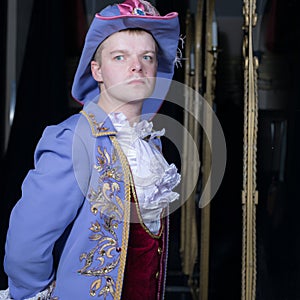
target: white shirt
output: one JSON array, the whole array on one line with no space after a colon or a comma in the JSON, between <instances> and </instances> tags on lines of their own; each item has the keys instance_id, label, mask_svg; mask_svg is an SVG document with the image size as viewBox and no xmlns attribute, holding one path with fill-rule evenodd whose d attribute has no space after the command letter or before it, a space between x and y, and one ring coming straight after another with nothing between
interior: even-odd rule
<instances>
[{"instance_id":1,"label":"white shirt","mask_svg":"<svg viewBox=\"0 0 300 300\"><path fill-rule=\"evenodd\" d=\"M145 120L135 123L131 126L123 113L112 113L108 115L117 131L117 139L128 160L133 176L137 196L141 213L144 223L152 233L158 234L160 227L160 217L162 210L168 206L172 202L179 198L179 194L172 191L180 182L181 177L177 170L176 166L167 162L161 153L152 142L153 138L164 135L165 130L157 131L153 131L153 123Z\"/></svg>"}]
</instances>

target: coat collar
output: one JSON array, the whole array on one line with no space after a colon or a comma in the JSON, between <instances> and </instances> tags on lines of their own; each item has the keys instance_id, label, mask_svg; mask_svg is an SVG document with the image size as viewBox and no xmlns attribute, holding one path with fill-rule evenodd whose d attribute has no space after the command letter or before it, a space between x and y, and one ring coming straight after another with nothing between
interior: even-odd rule
<instances>
[{"instance_id":1,"label":"coat collar","mask_svg":"<svg viewBox=\"0 0 300 300\"><path fill-rule=\"evenodd\" d=\"M86 118L89 123L93 137L112 135L116 135L118 133L117 132L112 123L111 120L107 114L101 109L97 103L99 97L95 97L93 101L91 101L84 105L83 109L80 113Z\"/></svg>"}]
</instances>

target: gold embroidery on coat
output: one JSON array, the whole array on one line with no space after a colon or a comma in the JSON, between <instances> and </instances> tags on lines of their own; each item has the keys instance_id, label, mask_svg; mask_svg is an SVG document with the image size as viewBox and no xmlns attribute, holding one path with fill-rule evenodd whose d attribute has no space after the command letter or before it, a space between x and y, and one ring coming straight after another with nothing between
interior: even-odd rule
<instances>
[{"instance_id":1,"label":"gold embroidery on coat","mask_svg":"<svg viewBox=\"0 0 300 300\"><path fill-rule=\"evenodd\" d=\"M106 282L104 287L100 290L99 295L100 296L104 295L104 299L106 299L106 298L109 293L112 294L114 293L114 287L115 283L114 282L110 276L105 276L105 278ZM92 296L96 296L96 291L100 289L102 284L102 278L97 279L99 280L94 281L92 285L91 284L90 295Z\"/></svg>"},{"instance_id":2,"label":"gold embroidery on coat","mask_svg":"<svg viewBox=\"0 0 300 300\"><path fill-rule=\"evenodd\" d=\"M122 237L123 237L122 242L122 248L118 250L127 249L127 245L129 236L129 224L130 214L131 196L130 189L131 185L130 178L130 170L129 165L127 159L120 146L115 136L110 136L113 146L121 163L124 175L123 179L125 184L125 197L123 200L124 205L124 209L123 213L124 213L123 221L124 219ZM118 274L116 284L115 295L114 300L118 300L121 299L124 272L125 268L126 260L126 251L122 251L120 258L120 264L118 270Z\"/></svg>"},{"instance_id":3,"label":"gold embroidery on coat","mask_svg":"<svg viewBox=\"0 0 300 300\"><path fill-rule=\"evenodd\" d=\"M91 277L97 277L90 286L90 296L102 296L105 300L109 293L114 299L115 289L115 283L113 278L109 274L119 265L121 248L116 231L119 223L123 221L124 205L118 194L121 192L120 182L123 178L121 171L114 149L110 155L106 149L98 147L97 151L96 164L94 168L99 174L97 190L91 188L88 197L91 207L91 212L97 217L101 218L102 222L95 220L91 225L89 229L91 232L89 238L91 242L96 242L96 244L90 251L82 253L80 257L80 261L84 262L84 266L78 271L79 274Z\"/></svg>"},{"instance_id":4,"label":"gold embroidery on coat","mask_svg":"<svg viewBox=\"0 0 300 300\"><path fill-rule=\"evenodd\" d=\"M102 151L100 147L97 147L97 151L99 155L97 155L96 160L97 158L97 163L98 164L93 167L99 172L105 171L100 176L100 180L102 180L106 177L114 179L119 182L122 178L120 171L120 166L116 165L117 158L114 150L111 156L110 156L105 147Z\"/></svg>"},{"instance_id":5,"label":"gold embroidery on coat","mask_svg":"<svg viewBox=\"0 0 300 300\"><path fill-rule=\"evenodd\" d=\"M97 121L94 114L90 113L89 114L83 110L79 112L85 116L88 121L90 125L93 136L97 136L96 137L105 135L116 134L116 131L108 131L109 128L103 126L104 124L104 122L97 122Z\"/></svg>"}]
</instances>

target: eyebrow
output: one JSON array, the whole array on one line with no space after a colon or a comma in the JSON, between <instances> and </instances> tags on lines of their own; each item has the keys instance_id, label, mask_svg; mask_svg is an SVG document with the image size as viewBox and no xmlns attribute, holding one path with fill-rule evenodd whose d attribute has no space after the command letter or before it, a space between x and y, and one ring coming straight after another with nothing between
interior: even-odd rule
<instances>
[{"instance_id":1,"label":"eyebrow","mask_svg":"<svg viewBox=\"0 0 300 300\"><path fill-rule=\"evenodd\" d=\"M122 53L127 54L130 52L128 50L124 50L120 49L118 50L114 50L109 53L112 54L121 53L124 54ZM154 54L158 53L154 50L146 50L141 53L143 54L150 53Z\"/></svg>"}]
</instances>

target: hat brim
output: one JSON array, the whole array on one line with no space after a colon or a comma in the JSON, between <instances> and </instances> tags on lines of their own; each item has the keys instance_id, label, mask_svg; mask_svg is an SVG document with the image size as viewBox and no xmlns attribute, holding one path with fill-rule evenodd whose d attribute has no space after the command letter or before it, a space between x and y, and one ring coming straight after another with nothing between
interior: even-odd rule
<instances>
[{"instance_id":1,"label":"hat brim","mask_svg":"<svg viewBox=\"0 0 300 300\"><path fill-rule=\"evenodd\" d=\"M99 45L110 35L121 30L132 28L141 28L151 33L158 45L158 61L157 78L172 79L174 74L174 65L177 52L179 37L179 26L178 15L176 12L163 16L116 15L117 6L113 6L108 10L111 15L96 14L86 36L84 47L82 53L74 79L72 89L72 95L74 99L83 104L87 103L96 97L100 93L98 84L93 78L91 73L90 64ZM163 87L158 87L162 99L157 99L149 98L144 101L142 114L152 114L157 112L162 104L164 98L168 91L169 87Z\"/></svg>"}]
</instances>

